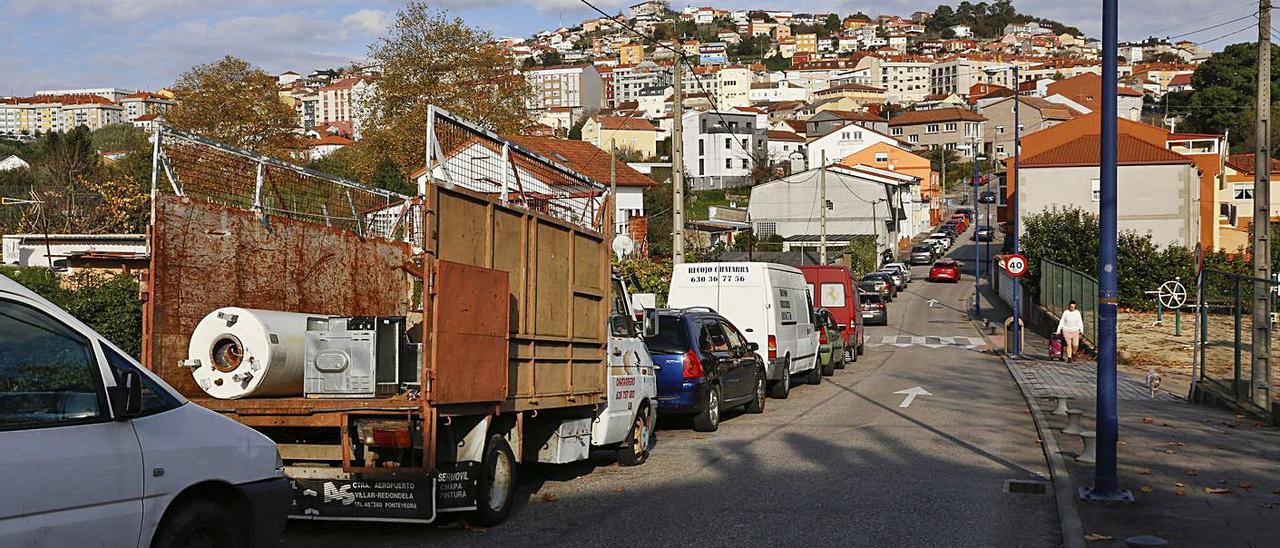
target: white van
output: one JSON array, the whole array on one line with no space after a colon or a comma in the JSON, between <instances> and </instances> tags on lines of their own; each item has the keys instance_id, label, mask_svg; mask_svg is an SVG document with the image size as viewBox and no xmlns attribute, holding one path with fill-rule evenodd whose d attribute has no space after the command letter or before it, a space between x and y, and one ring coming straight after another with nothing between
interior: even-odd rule
<instances>
[{"instance_id":1,"label":"white van","mask_svg":"<svg viewBox=\"0 0 1280 548\"><path fill-rule=\"evenodd\" d=\"M105 546L169 547L195 545L238 547L276 545L280 540L291 495L275 443L250 428L191 403L82 322L7 277L0 275L0 483L6 491L0 498L0 546L31 547Z\"/></svg>"},{"instance_id":2,"label":"white van","mask_svg":"<svg viewBox=\"0 0 1280 548\"><path fill-rule=\"evenodd\" d=\"M735 262L731 263L690 263L675 265L667 304L669 308L709 307L732 322L749 340L768 352L768 375L770 397L786 398L790 392L791 375L807 372L806 381L817 385L821 380L817 359L819 335L815 329L814 312L803 273L799 269L781 264L756 262Z\"/></svg>"}]
</instances>

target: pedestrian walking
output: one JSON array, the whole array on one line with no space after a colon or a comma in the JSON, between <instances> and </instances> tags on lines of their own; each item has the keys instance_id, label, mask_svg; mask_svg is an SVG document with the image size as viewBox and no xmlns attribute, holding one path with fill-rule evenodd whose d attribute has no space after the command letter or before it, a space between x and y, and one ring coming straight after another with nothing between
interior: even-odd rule
<instances>
[{"instance_id":1,"label":"pedestrian walking","mask_svg":"<svg viewBox=\"0 0 1280 548\"><path fill-rule=\"evenodd\" d=\"M1082 316L1076 301L1070 300L1067 310L1063 311L1061 318L1057 327L1056 333L1061 334L1065 342L1064 349L1067 363L1072 362L1072 358L1077 351L1079 343L1084 327Z\"/></svg>"}]
</instances>

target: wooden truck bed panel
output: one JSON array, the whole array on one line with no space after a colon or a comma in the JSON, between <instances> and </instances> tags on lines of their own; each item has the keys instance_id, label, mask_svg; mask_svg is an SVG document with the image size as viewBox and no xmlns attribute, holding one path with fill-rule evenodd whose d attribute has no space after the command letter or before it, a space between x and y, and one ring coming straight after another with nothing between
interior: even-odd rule
<instances>
[{"instance_id":1,"label":"wooden truck bed panel","mask_svg":"<svg viewBox=\"0 0 1280 548\"><path fill-rule=\"evenodd\" d=\"M413 257L408 244L375 238L363 238L349 231L281 217L270 217L266 224L249 210L218 205L191 198L159 194L155 199L155 212L150 231L151 257L144 308L144 363L187 397L200 398L207 396L179 363L186 358L191 334L198 322L211 311L226 306L335 315L406 315L409 311L410 281L401 267Z\"/></svg>"}]
</instances>

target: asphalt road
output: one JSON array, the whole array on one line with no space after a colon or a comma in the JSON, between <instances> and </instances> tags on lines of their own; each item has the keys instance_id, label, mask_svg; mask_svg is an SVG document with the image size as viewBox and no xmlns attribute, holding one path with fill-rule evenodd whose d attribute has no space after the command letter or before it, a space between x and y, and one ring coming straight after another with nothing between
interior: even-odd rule
<instances>
[{"instance_id":1,"label":"asphalt road","mask_svg":"<svg viewBox=\"0 0 1280 548\"><path fill-rule=\"evenodd\" d=\"M1060 537L1052 494L1011 494L1004 491L1005 481L1048 478L1032 420L1013 380L998 358L981 350L924 338L924 344L870 346L860 360L816 386L799 386L788 400L769 400L764 415L728 414L717 433L696 433L670 421L658 433L658 443L648 464L624 469L603 458L587 465L523 469L515 508L507 524L487 530L349 523L292 523L286 533L286 546L532 546L553 543L564 546L639 545L756 546L1058 546ZM923 280L927 267L915 267L916 279L890 306L890 326L868 328L868 343L880 343L885 336L979 337L963 312L973 290L970 269L959 284L933 284ZM971 267L973 251L966 233L951 253ZM930 392L903 409L899 391L919 386Z\"/></svg>"}]
</instances>

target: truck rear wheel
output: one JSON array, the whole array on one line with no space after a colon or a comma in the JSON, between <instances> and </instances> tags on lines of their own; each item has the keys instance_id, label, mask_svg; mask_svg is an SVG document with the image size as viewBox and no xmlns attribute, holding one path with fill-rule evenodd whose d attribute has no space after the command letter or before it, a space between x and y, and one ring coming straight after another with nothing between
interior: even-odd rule
<instances>
[{"instance_id":1,"label":"truck rear wheel","mask_svg":"<svg viewBox=\"0 0 1280 548\"><path fill-rule=\"evenodd\" d=\"M635 466L644 464L649 456L653 434L653 418L648 405L644 405L636 412L631 429L626 439L618 449L617 457L618 463L622 466Z\"/></svg>"},{"instance_id":2,"label":"truck rear wheel","mask_svg":"<svg viewBox=\"0 0 1280 548\"><path fill-rule=\"evenodd\" d=\"M475 525L486 527L499 525L507 518L512 506L516 474L514 454L503 435L494 434L489 438L481 465L477 497L477 509L468 515L468 521Z\"/></svg>"},{"instance_id":3,"label":"truck rear wheel","mask_svg":"<svg viewBox=\"0 0 1280 548\"><path fill-rule=\"evenodd\" d=\"M156 534L153 544L154 548L184 548L190 546L208 546L214 548L243 548L246 544L231 513L225 506L214 501L197 499L182 503L164 518Z\"/></svg>"}]
</instances>

